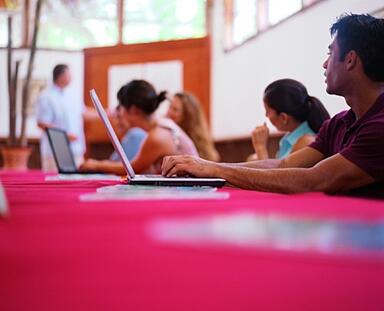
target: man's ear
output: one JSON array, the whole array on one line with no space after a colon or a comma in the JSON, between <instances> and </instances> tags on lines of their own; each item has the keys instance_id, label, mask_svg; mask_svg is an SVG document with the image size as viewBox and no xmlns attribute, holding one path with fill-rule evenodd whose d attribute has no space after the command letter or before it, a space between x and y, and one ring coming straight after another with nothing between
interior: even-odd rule
<instances>
[{"instance_id":1,"label":"man's ear","mask_svg":"<svg viewBox=\"0 0 384 311\"><path fill-rule=\"evenodd\" d=\"M356 66L358 62L358 55L353 49L346 54L345 59L346 68L348 71L353 70Z\"/></svg>"}]
</instances>

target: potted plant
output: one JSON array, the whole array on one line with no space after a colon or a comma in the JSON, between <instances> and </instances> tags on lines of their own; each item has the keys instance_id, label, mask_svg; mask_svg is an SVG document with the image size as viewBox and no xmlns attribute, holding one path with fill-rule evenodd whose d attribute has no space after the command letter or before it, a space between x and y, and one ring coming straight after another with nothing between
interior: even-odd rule
<instances>
[{"instance_id":1,"label":"potted plant","mask_svg":"<svg viewBox=\"0 0 384 311\"><path fill-rule=\"evenodd\" d=\"M19 118L18 119L17 100L17 90L20 61L13 62L12 33L12 13L9 14L8 19L8 33L7 56L7 76L8 84L9 106L9 134L6 146L1 149L2 153L5 169L20 170L26 170L29 157L31 150L27 144L26 128L27 110L27 104L30 93L30 83L32 75L33 66L36 49L36 44L39 25L40 15L42 0L37 0L35 10L35 16L32 41L31 44L26 78L22 90L21 106ZM17 125L20 124L20 130L17 132Z\"/></svg>"}]
</instances>

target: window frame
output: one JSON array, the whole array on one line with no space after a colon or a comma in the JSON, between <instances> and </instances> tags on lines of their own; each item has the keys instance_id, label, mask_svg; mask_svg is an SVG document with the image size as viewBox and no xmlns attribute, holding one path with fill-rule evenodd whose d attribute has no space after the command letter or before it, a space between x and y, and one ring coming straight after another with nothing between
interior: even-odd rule
<instances>
[{"instance_id":1,"label":"window frame","mask_svg":"<svg viewBox=\"0 0 384 311\"><path fill-rule=\"evenodd\" d=\"M30 47L31 38L30 19L33 14L32 10L32 6L33 0L24 0L20 14L22 14L21 30L22 34L22 41L20 46L14 47L16 49L24 49ZM124 15L124 3L126 0L117 0L117 21L116 19L117 27L117 40L116 44L107 46L112 46L129 45L135 43L123 43ZM205 37L209 36L211 28L211 9L213 5L213 0L205 0L205 15L206 19L205 24ZM89 48L91 47L86 47L79 49L71 49L44 47L40 47L36 47L40 50L49 50L74 52L83 50L85 48ZM184 40L190 38L185 38L183 39L173 39L176 40ZM0 46L0 49L6 48L6 46Z\"/></svg>"},{"instance_id":2,"label":"window frame","mask_svg":"<svg viewBox=\"0 0 384 311\"><path fill-rule=\"evenodd\" d=\"M143 41L127 42L127 38L124 38L124 33L126 24L123 23L129 23L129 19L125 20L124 5L124 4L126 0L120 0L122 9L121 14L122 21L121 22L122 27L121 28L121 41L118 43L123 45L138 44L154 42L170 41L194 39L203 38L208 36L209 32L210 23L209 22L210 11L209 11L213 4L213 0L201 0L206 3L205 4L203 3L204 7L205 6L204 10L205 20L204 32L206 33L202 36L194 37L189 37L173 38L161 40L153 41Z\"/></svg>"},{"instance_id":3,"label":"window frame","mask_svg":"<svg viewBox=\"0 0 384 311\"><path fill-rule=\"evenodd\" d=\"M225 36L224 45L224 52L227 53L253 40L262 34L274 28L279 26L284 23L288 20L300 14L325 0L301 0L301 9L287 16L276 23L272 24L268 21L268 0L254 0L256 7L257 5L256 14L257 14L256 29L255 33L246 39L239 43L234 43L233 40L233 0L224 0L224 38Z\"/></svg>"}]
</instances>

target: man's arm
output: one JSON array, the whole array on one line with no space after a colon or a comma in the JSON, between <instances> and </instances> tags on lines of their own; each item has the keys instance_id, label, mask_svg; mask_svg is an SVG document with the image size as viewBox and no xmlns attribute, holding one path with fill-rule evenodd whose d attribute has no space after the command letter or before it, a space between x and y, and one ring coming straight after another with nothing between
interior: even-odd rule
<instances>
[{"instance_id":1,"label":"man's arm","mask_svg":"<svg viewBox=\"0 0 384 311\"><path fill-rule=\"evenodd\" d=\"M163 163L163 175L170 176L188 173L200 177L220 177L225 179L231 184L240 188L271 192L290 193L309 192L320 191L330 193L334 193L348 190L372 183L374 179L354 164L339 154L337 154L329 158L320 161L312 167L307 167L314 158L306 161L299 166L292 166L297 161L297 156L287 158L287 162L282 161L279 168L271 169L258 169L230 164L225 164L215 163L185 156L177 157L167 157ZM318 158L322 157L321 153L313 149L313 155L317 155Z\"/></svg>"},{"instance_id":2,"label":"man's arm","mask_svg":"<svg viewBox=\"0 0 384 311\"><path fill-rule=\"evenodd\" d=\"M321 161L313 167L309 168L281 168L270 170L266 169L236 168L229 166L223 169L218 168L218 177L224 178L230 183L241 188L272 192L289 193L310 192L319 191L329 193L334 193L346 191L372 183L374 179L354 164L338 154Z\"/></svg>"},{"instance_id":3,"label":"man's arm","mask_svg":"<svg viewBox=\"0 0 384 311\"><path fill-rule=\"evenodd\" d=\"M281 160L277 159L256 160L256 161L247 162L232 164L234 166L253 168L265 169L282 168L292 168L297 167L308 168L313 166L325 157L318 151L310 147L305 147L295 152L290 154L287 158Z\"/></svg>"},{"instance_id":4,"label":"man's arm","mask_svg":"<svg viewBox=\"0 0 384 311\"><path fill-rule=\"evenodd\" d=\"M53 127L53 125L47 123L41 122L37 122L38 127L42 130L47 130L45 129Z\"/></svg>"},{"instance_id":5,"label":"man's arm","mask_svg":"<svg viewBox=\"0 0 384 311\"><path fill-rule=\"evenodd\" d=\"M49 97L44 93L44 94L38 97L36 104L37 110L36 114L37 124L40 129L44 130L53 126L52 121L53 123L54 115L53 110L50 101Z\"/></svg>"},{"instance_id":6,"label":"man's arm","mask_svg":"<svg viewBox=\"0 0 384 311\"><path fill-rule=\"evenodd\" d=\"M38 127L42 130L44 131L49 128L53 128L55 127L54 125L42 122L37 122ZM77 136L71 133L67 133L68 138L70 142L77 140Z\"/></svg>"}]
</instances>

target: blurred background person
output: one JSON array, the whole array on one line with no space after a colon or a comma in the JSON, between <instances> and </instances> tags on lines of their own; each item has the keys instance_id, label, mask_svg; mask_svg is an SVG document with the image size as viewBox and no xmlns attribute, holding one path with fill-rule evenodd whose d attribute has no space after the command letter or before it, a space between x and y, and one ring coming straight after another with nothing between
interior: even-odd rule
<instances>
[{"instance_id":1,"label":"blurred background person","mask_svg":"<svg viewBox=\"0 0 384 311\"><path fill-rule=\"evenodd\" d=\"M286 157L291 153L296 151L310 144L314 139L324 121L331 117L321 102L315 97L309 95L305 86L301 83L292 79L281 79L273 82L267 86L264 92L263 100L266 113L266 116L278 131L286 132L279 142L279 148L275 158L281 159ZM265 122L263 125L256 127L252 133L252 142L256 153L248 157L248 160L261 160L269 158L268 153L267 146L269 135L269 130Z\"/></svg>"},{"instance_id":2,"label":"blurred background person","mask_svg":"<svg viewBox=\"0 0 384 311\"><path fill-rule=\"evenodd\" d=\"M47 136L44 130L47 128L58 128L64 130L68 133L68 137L70 141L70 146L75 159L76 164L83 162L83 157L85 149L83 126L83 120L82 116L84 109L83 103L71 95L67 88L71 82L71 73L69 67L64 64L57 64L53 70L53 81L52 85L43 91L40 95L37 101L37 124L39 128L43 130L41 134L40 143L41 165L44 171L56 170L56 166Z\"/></svg>"},{"instance_id":3,"label":"blurred background person","mask_svg":"<svg viewBox=\"0 0 384 311\"><path fill-rule=\"evenodd\" d=\"M171 119L182 128L187 135L192 139L201 158L213 161L219 161L220 158L219 154L215 148L208 126L207 122L202 110L201 105L197 98L193 94L186 92L175 93L172 99L166 116Z\"/></svg>"}]
</instances>

